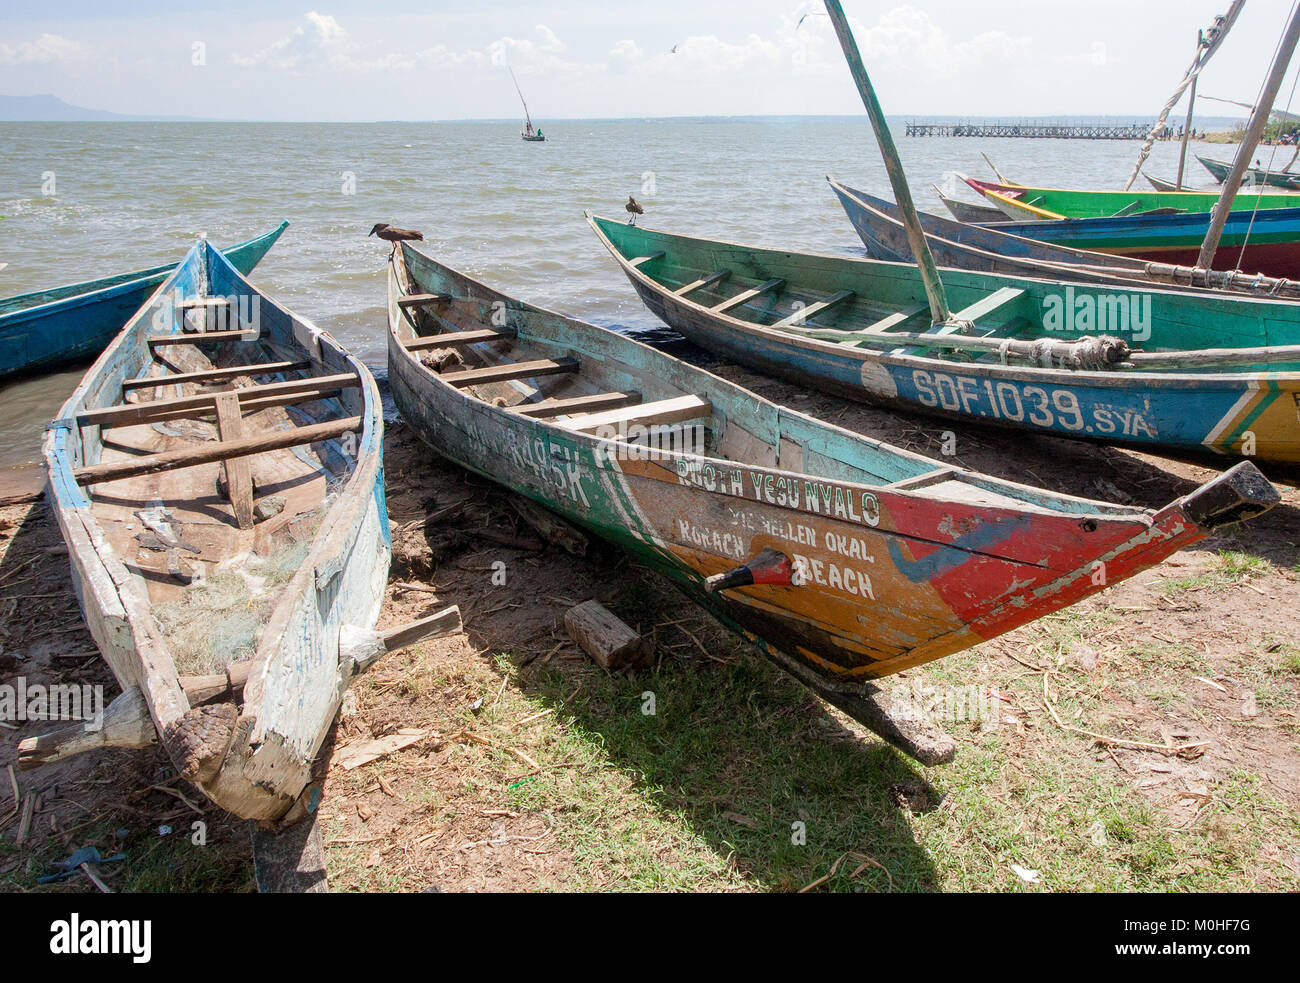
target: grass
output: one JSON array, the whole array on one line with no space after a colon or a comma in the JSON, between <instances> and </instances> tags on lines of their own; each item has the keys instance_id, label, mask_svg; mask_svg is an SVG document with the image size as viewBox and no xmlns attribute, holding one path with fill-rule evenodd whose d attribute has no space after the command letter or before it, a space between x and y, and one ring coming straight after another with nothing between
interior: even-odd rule
<instances>
[{"instance_id":1,"label":"grass","mask_svg":"<svg viewBox=\"0 0 1300 983\"><path fill-rule=\"evenodd\" d=\"M1207 590L1217 593L1233 589L1269 573L1272 568L1266 559L1254 555L1232 551L1224 551L1218 554L1218 564L1214 569L1196 576L1167 581L1162 586L1165 593L1174 594L1199 590Z\"/></svg>"}]
</instances>

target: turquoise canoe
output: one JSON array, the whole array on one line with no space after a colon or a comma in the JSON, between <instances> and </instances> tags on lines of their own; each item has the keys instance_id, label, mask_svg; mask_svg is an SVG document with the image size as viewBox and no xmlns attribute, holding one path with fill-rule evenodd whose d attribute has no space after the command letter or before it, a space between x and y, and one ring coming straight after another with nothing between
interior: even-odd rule
<instances>
[{"instance_id":1,"label":"turquoise canoe","mask_svg":"<svg viewBox=\"0 0 1300 983\"><path fill-rule=\"evenodd\" d=\"M11 374L42 370L98 356L176 267L174 263L46 290L0 299L0 379ZM252 272L290 224L283 221L275 230L224 251L225 256L242 275Z\"/></svg>"}]
</instances>

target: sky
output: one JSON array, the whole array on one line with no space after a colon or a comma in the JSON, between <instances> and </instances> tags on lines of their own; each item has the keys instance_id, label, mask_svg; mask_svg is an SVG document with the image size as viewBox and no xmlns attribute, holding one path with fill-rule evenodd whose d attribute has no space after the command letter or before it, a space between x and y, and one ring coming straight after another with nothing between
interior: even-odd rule
<instances>
[{"instance_id":1,"label":"sky","mask_svg":"<svg viewBox=\"0 0 1300 983\"><path fill-rule=\"evenodd\" d=\"M861 106L820 0L553 0L477 3L436 0L227 0L220 4L185 1L5 0L0 15L0 95L51 94L77 106L128 114L245 119L336 121L514 118L520 111L505 65L513 67L537 119L861 113ZM1114 115L1153 119L1194 57L1197 32L1229 7L1229 0L843 0L882 102L890 116L981 116ZM1289 0L1250 0L1232 35L1201 78L1201 94L1253 103L1291 7ZM1206 102L1206 115L1244 115L1244 111Z\"/></svg>"}]
</instances>

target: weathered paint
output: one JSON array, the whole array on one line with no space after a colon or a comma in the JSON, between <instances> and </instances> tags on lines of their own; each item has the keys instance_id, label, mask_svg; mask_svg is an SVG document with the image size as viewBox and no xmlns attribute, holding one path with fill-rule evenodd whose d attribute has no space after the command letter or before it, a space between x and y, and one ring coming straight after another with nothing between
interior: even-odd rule
<instances>
[{"instance_id":1,"label":"weathered paint","mask_svg":"<svg viewBox=\"0 0 1300 983\"><path fill-rule=\"evenodd\" d=\"M150 297L158 286L177 267L166 265L57 288L0 299L0 377L13 373L43 370L97 356ZM286 221L273 231L224 251L228 260L245 276L256 267L289 226Z\"/></svg>"},{"instance_id":2,"label":"weathered paint","mask_svg":"<svg viewBox=\"0 0 1300 983\"><path fill-rule=\"evenodd\" d=\"M329 335L261 294L211 246L201 240L94 364L47 434L44 450L56 514L69 549L74 584L88 627L121 686L140 685L156 726L174 760L181 754L171 740L191 711L142 584L110 546L89 499L72 474L75 468L99 458L98 427L80 431L71 421L83 410L119 404L122 381L143 375L151 362L146 338L159 333L169 297L258 295L261 321L260 341L276 352L312 363L312 374L357 372L362 386L339 395L335 412L341 417L360 416L365 421L353 455L344 455L352 470L336 488L304 562L283 588L262 632L231 743L196 783L220 806L247 819L274 820L284 816L309 782L311 765L336 714L349 678L340 663L339 636L343 627L373 628L382 603L390 557L390 540L383 488L381 399L373 375ZM180 332L179 319L172 313L170 333ZM327 398L316 405L332 407L336 402ZM321 448L324 453L343 454L338 448Z\"/></svg>"},{"instance_id":3,"label":"weathered paint","mask_svg":"<svg viewBox=\"0 0 1300 983\"><path fill-rule=\"evenodd\" d=\"M1155 514L1045 492L958 470L799 414L615 333L521 303L448 268L406 243L391 263L389 304L389 380L402 417L439 453L566 516L666 574L733 627L759 642L781 664L792 658L833 690L859 693L863 682L942 657L1060 609L1150 566L1205 536L1179 503ZM577 358L592 385L608 391L640 391L648 401L695 393L713 406L710 430L723 443L744 437L744 460L660 451L611 457L599 438L521 415L452 386L403 346L416 335L397 301L408 294L449 295L457 300L437 311L414 315L423 333L509 326L516 334L514 361L563 356ZM706 593L705 580L743 564L770 547L789 556L810 581L804 586L758 585L719 595ZM476 348L491 365L502 358L491 345Z\"/></svg>"},{"instance_id":4,"label":"weathered paint","mask_svg":"<svg viewBox=\"0 0 1300 983\"><path fill-rule=\"evenodd\" d=\"M1068 371L921 353L904 345L869 348L791 334L765 324L848 288L857 296L818 324L839 331L861 331L889 314L922 305L926 298L913 266L774 250L676 236L591 216L591 226L616 259L649 309L692 342L741 364L853 398L905 403L926 412L1102 442L1237 454L1250 450L1258 460L1300 461L1300 361L1252 370L1210 372ZM1117 334L1147 352L1300 345L1300 307L1283 301L1114 286L1103 287L949 270L943 276L951 306L959 311L1008 286L1023 293L976 326L977 337L1072 340L1099 334ZM722 315L709 309L720 300L773 277L787 281L782 293ZM1118 310L1119 303L1145 321L1140 332L1099 330L1100 312ZM722 268L733 274L718 287L679 298L674 290ZM630 259L658 253L662 258L634 267ZM917 319L903 330L925 331L929 326ZM1082 317L1088 300L1093 315Z\"/></svg>"}]
</instances>

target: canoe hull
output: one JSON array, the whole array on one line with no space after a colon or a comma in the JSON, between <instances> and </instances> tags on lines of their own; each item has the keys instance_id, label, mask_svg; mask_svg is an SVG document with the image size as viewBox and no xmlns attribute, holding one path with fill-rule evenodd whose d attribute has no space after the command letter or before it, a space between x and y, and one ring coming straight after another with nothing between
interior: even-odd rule
<instances>
[{"instance_id":1,"label":"canoe hull","mask_svg":"<svg viewBox=\"0 0 1300 983\"><path fill-rule=\"evenodd\" d=\"M162 743L178 770L223 809L244 818L276 822L292 812L311 780L313 762L329 731L348 684L342 640L343 629L373 630L383 601L391 550L382 467L382 404L373 375L326 334L259 294L265 342L326 372L357 372L361 387L341 394L342 410L361 417L364 429L354 438L354 463L340 483L300 564L282 588L262 629L240 704L189 705L168 642L155 617L147 589L134 571L133 560L110 547L108 531L74 472L99 452L97 428L78 428L74 418L87 410L117 404L125 380L140 377L151 362L147 342L175 290L183 296L230 296L254 289L206 243L199 244L93 365L45 438L45 457L50 474L50 493L69 552L74 589L91 634L122 689L140 687Z\"/></svg>"},{"instance_id":2,"label":"canoe hull","mask_svg":"<svg viewBox=\"0 0 1300 983\"><path fill-rule=\"evenodd\" d=\"M1074 514L1055 513L1059 500L1020 510L1007 498L987 497L981 504L948 495L810 477L800 469L846 447L881 445L774 406L742 389L605 331L522 305L404 248L419 273L405 284L405 261L399 256L390 279L389 379L404 420L440 454L563 515L671 578L693 598L805 681L814 676L823 690L861 696L865 682L943 657L1076 601L1099 589L1092 564L1099 559L1127 577L1203 535L1180 508L1100 519L1100 530L1081 514L1089 505L1072 499ZM593 438L511 412L455 389L430 372L401 342L406 326L396 299L408 293L441 293L503 310L518 339L540 338L579 357L615 363L647 381L654 376L705 394L715 407L752 427L767 419L781 428L770 466L679 454L608 457ZM811 571L813 586L752 586L724 594L707 593L704 580L746 562L766 548L781 550ZM904 465L928 471L935 463L886 447ZM455 320L442 330L470 330L469 324Z\"/></svg>"},{"instance_id":3,"label":"canoe hull","mask_svg":"<svg viewBox=\"0 0 1300 983\"><path fill-rule=\"evenodd\" d=\"M1235 454L1285 462L1300 462L1300 373L1174 374L1070 371L961 362L842 345L796 336L722 314L677 296L628 262L625 251L637 257L663 250L701 248L709 252L699 263L713 269L753 264L768 276L785 276L800 260L792 254L677 237L593 218L592 226L617 260L648 310L698 346L767 374L818 387L844 397L906 407L929 414L1112 444L1123 444L1151 450L1164 447L1186 452ZM823 271L834 270L825 282L840 289L854 285L852 266L859 261L813 256ZM1028 289L1060 290L1062 306L1075 309L1076 286L1001 279ZM621 237L617 246L608 235Z\"/></svg>"},{"instance_id":4,"label":"canoe hull","mask_svg":"<svg viewBox=\"0 0 1300 983\"><path fill-rule=\"evenodd\" d=\"M10 310L0 314L0 376L44 371L97 357L146 302L175 266L165 266L52 291L11 298L3 302ZM245 276L257 266L288 227L287 221L272 232L223 251L228 259Z\"/></svg>"}]
</instances>

